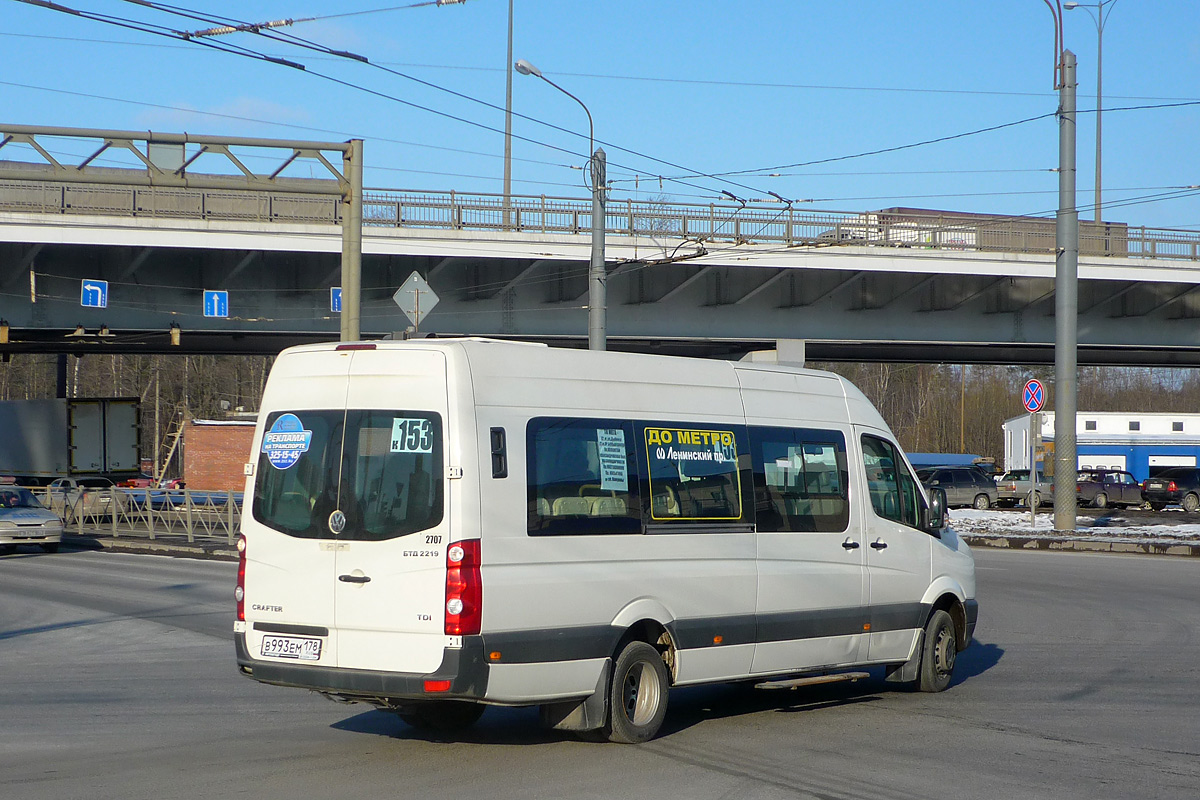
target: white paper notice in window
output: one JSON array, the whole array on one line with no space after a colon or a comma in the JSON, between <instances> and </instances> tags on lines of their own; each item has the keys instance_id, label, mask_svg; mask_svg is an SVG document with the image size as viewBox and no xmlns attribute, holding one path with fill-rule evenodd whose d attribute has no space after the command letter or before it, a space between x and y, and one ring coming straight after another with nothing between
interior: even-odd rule
<instances>
[{"instance_id":1,"label":"white paper notice in window","mask_svg":"<svg viewBox=\"0 0 1200 800\"><path fill-rule=\"evenodd\" d=\"M601 475L601 490L628 492L627 453L623 429L597 429L597 437Z\"/></svg>"}]
</instances>

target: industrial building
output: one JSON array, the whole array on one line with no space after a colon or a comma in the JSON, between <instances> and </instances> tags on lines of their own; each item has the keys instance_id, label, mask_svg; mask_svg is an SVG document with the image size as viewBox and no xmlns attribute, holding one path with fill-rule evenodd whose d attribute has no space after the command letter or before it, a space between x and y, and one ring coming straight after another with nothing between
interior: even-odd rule
<instances>
[{"instance_id":1,"label":"industrial building","mask_svg":"<svg viewBox=\"0 0 1200 800\"><path fill-rule=\"evenodd\" d=\"M1200 449L1200 414L1178 413L1089 412L1079 411L1076 416L1077 466L1128 470L1140 482L1164 469L1176 466L1197 466ZM1004 422L1004 463L1006 469L1028 469L1030 457L1030 414L1024 414ZM1036 459L1046 467L1053 461L1054 411L1039 413L1042 447Z\"/></svg>"}]
</instances>

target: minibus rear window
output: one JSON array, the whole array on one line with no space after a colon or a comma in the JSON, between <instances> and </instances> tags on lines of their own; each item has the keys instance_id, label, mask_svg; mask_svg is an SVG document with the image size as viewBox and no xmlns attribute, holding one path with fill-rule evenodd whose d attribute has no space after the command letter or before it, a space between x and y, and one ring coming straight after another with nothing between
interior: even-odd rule
<instances>
[{"instance_id":1,"label":"minibus rear window","mask_svg":"<svg viewBox=\"0 0 1200 800\"><path fill-rule=\"evenodd\" d=\"M443 518L443 474L441 422L439 415L421 411L329 410L272 413L268 418L260 452L253 502L253 518L271 528L294 537L372 540L390 539L435 527Z\"/></svg>"}]
</instances>

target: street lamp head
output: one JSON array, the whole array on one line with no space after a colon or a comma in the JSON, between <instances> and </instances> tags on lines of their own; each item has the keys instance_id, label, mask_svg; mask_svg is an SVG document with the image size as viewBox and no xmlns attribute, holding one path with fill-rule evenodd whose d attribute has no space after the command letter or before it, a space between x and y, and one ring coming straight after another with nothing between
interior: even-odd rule
<instances>
[{"instance_id":1,"label":"street lamp head","mask_svg":"<svg viewBox=\"0 0 1200 800\"><path fill-rule=\"evenodd\" d=\"M1073 9L1079 6L1081 4L1071 1L1073 2L1068 2L1064 3L1064 8L1069 9L1067 10Z\"/></svg>"},{"instance_id":2,"label":"street lamp head","mask_svg":"<svg viewBox=\"0 0 1200 800\"><path fill-rule=\"evenodd\" d=\"M515 62L514 67L517 72L523 75L533 75L540 78L544 77L539 69L525 59L520 59Z\"/></svg>"}]
</instances>

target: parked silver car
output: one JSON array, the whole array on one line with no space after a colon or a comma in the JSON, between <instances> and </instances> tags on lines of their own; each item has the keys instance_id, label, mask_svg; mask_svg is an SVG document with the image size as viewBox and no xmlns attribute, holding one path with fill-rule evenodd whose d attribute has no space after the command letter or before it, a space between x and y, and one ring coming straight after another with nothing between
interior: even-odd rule
<instances>
[{"instance_id":1,"label":"parked silver car","mask_svg":"<svg viewBox=\"0 0 1200 800\"><path fill-rule=\"evenodd\" d=\"M11 551L18 545L40 545L46 552L56 552L59 548L63 532L63 525L57 514L44 507L29 490L15 486L0 486L0 552Z\"/></svg>"},{"instance_id":2,"label":"parked silver car","mask_svg":"<svg viewBox=\"0 0 1200 800\"><path fill-rule=\"evenodd\" d=\"M1036 485L1031 485L1029 469L1018 469L1005 472L997 482L998 498L998 505L1008 507L1022 504L1027 506L1033 503L1039 506L1053 505L1054 483L1040 471L1037 472Z\"/></svg>"},{"instance_id":3,"label":"parked silver car","mask_svg":"<svg viewBox=\"0 0 1200 800\"><path fill-rule=\"evenodd\" d=\"M917 470L916 476L925 487L941 487L946 493L948 507L973 507L977 509L987 509L997 504L998 494L995 482L981 471L970 467L928 467Z\"/></svg>"}]
</instances>

